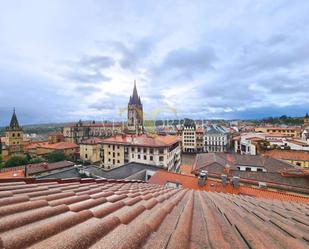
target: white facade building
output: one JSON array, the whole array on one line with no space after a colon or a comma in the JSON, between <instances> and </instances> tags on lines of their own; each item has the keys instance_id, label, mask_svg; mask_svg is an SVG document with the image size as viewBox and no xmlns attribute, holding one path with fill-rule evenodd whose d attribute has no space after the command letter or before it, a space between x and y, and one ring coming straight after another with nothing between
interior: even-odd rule
<instances>
[{"instance_id":1,"label":"white facade building","mask_svg":"<svg viewBox=\"0 0 309 249\"><path fill-rule=\"evenodd\" d=\"M221 126L217 125L210 125L212 126L208 126L205 128L204 143L204 151L207 152L226 152L229 150L230 146L230 136L228 130Z\"/></svg>"}]
</instances>

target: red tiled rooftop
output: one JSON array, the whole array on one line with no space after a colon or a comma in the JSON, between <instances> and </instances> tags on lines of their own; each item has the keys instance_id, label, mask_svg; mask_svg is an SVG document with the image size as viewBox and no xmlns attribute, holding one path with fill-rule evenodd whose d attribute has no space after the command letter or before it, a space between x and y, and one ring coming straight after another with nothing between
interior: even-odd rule
<instances>
[{"instance_id":1,"label":"red tiled rooftop","mask_svg":"<svg viewBox=\"0 0 309 249\"><path fill-rule=\"evenodd\" d=\"M308 248L308 219L306 215L308 208L308 204L283 201L259 199L253 197L201 191L195 191L187 189L172 189L157 185L138 182L98 180L91 179L79 180L71 179L66 181L56 180L24 182L7 181L0 183L0 239L1 247L10 249L17 248L58 248L106 248L110 249L127 248L184 248L294 248L301 249Z\"/></svg>"},{"instance_id":2,"label":"red tiled rooftop","mask_svg":"<svg viewBox=\"0 0 309 249\"><path fill-rule=\"evenodd\" d=\"M233 194L243 194L262 198L271 199L284 200L309 203L309 198L304 197L296 195L283 193L260 189L243 185L238 188L234 188L230 183L225 186L219 181L212 180L208 179L205 186L202 187L198 185L198 177L163 171L159 170L149 180L150 183L164 185L169 182L177 183L182 184L183 188L187 188L197 190L209 191L214 192L219 192Z\"/></svg>"},{"instance_id":3,"label":"red tiled rooftop","mask_svg":"<svg viewBox=\"0 0 309 249\"><path fill-rule=\"evenodd\" d=\"M10 170L6 171L0 172L0 178L17 178L24 177L25 175L25 173L23 169L17 169L19 170L14 170L8 171Z\"/></svg>"},{"instance_id":4,"label":"red tiled rooftop","mask_svg":"<svg viewBox=\"0 0 309 249\"><path fill-rule=\"evenodd\" d=\"M270 156L278 159L289 160L296 160L305 161L309 161L309 152L303 151L285 150L269 150L271 151L266 151L262 153L265 155Z\"/></svg>"},{"instance_id":5,"label":"red tiled rooftop","mask_svg":"<svg viewBox=\"0 0 309 249\"><path fill-rule=\"evenodd\" d=\"M180 166L181 175L182 174L192 175L192 172L191 174L192 170L192 166L191 165L183 164Z\"/></svg>"},{"instance_id":6,"label":"red tiled rooftop","mask_svg":"<svg viewBox=\"0 0 309 249\"><path fill-rule=\"evenodd\" d=\"M104 139L103 138L103 143L127 144L138 146L160 147L164 146L168 146L172 145L177 142L180 141L179 137L170 135L163 136L159 135L149 136L151 135L142 134L140 135L118 135Z\"/></svg>"},{"instance_id":7,"label":"red tiled rooftop","mask_svg":"<svg viewBox=\"0 0 309 249\"><path fill-rule=\"evenodd\" d=\"M49 149L61 150L66 149L72 149L80 147L77 144L69 142L59 142L57 143L48 143L40 144L39 147Z\"/></svg>"}]
</instances>

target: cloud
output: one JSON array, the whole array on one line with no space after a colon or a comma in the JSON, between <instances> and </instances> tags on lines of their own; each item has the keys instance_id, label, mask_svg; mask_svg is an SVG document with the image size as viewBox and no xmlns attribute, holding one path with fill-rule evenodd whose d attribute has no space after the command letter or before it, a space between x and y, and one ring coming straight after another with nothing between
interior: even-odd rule
<instances>
[{"instance_id":1,"label":"cloud","mask_svg":"<svg viewBox=\"0 0 309 249\"><path fill-rule=\"evenodd\" d=\"M156 71L160 73L168 73L172 70L177 70L183 75L191 75L195 73L204 72L210 69L214 69L214 63L217 59L214 49L210 47L201 47L197 49L192 49L182 48L175 50L173 50L167 54L162 63Z\"/></svg>"},{"instance_id":2,"label":"cloud","mask_svg":"<svg viewBox=\"0 0 309 249\"><path fill-rule=\"evenodd\" d=\"M302 115L309 103L308 65L309 61L308 1L261 1L248 4L246 1L226 1L222 2L200 1L158 1L152 3L136 2L125 4L98 1L78 2L71 6L62 1L56 1L46 4L36 1L32 4L20 4L18 10L11 0L1 5L0 14L0 96L2 103L0 110L1 123L7 125L13 105L17 108L21 123L28 123L75 120L82 119L111 119L119 116L119 112L125 109L133 87L133 80L137 80L138 91L141 96L146 113L150 113L158 107L167 106L177 109L178 117L212 118L259 117L272 114ZM175 115L166 109L164 117ZM126 116L123 111L121 118Z\"/></svg>"}]
</instances>

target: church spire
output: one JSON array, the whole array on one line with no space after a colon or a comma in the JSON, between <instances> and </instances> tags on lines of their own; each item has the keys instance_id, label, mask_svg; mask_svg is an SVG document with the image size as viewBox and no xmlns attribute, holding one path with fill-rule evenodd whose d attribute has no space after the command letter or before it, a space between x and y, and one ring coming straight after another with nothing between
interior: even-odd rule
<instances>
[{"instance_id":1,"label":"church spire","mask_svg":"<svg viewBox=\"0 0 309 249\"><path fill-rule=\"evenodd\" d=\"M131 97L130 98L129 104L134 105L134 104L141 105L141 101L139 96L138 95L136 84L136 80L134 80L134 84L133 93Z\"/></svg>"},{"instance_id":2,"label":"church spire","mask_svg":"<svg viewBox=\"0 0 309 249\"><path fill-rule=\"evenodd\" d=\"M18 129L20 128L17 118L15 110L15 108L14 106L13 113L11 119L9 128L12 129Z\"/></svg>"}]
</instances>

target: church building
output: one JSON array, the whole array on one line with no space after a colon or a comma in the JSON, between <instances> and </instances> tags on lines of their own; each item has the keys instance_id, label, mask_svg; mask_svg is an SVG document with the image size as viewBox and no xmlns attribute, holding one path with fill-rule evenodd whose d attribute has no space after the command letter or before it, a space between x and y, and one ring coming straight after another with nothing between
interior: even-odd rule
<instances>
[{"instance_id":1,"label":"church building","mask_svg":"<svg viewBox=\"0 0 309 249\"><path fill-rule=\"evenodd\" d=\"M23 150L23 131L21 127L19 125L15 110L14 108L14 110L11 118L10 125L5 128L5 141L3 141L2 154L3 159L4 161L8 160L11 156L22 156L24 155Z\"/></svg>"},{"instance_id":2,"label":"church building","mask_svg":"<svg viewBox=\"0 0 309 249\"><path fill-rule=\"evenodd\" d=\"M140 98L138 95L136 86L136 82L134 80L134 85L132 97L131 95L130 98L128 105L128 119L127 123L128 133L131 133L140 134L144 132L144 128L143 111L143 106Z\"/></svg>"}]
</instances>

